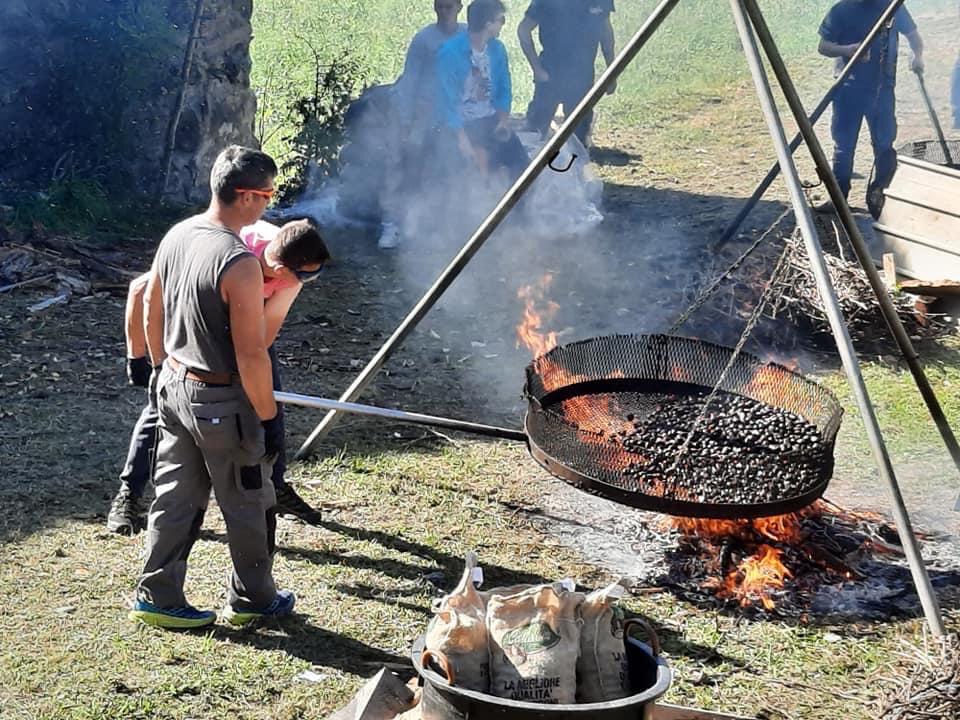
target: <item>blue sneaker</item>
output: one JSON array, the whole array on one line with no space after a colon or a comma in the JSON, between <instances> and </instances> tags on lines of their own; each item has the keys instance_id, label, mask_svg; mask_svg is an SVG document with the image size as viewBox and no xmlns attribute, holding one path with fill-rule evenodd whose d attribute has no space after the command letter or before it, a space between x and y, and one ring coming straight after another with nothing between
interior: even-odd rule
<instances>
[{"instance_id":1,"label":"blue sneaker","mask_svg":"<svg viewBox=\"0 0 960 720\"><path fill-rule=\"evenodd\" d=\"M281 617L291 615L296 599L294 594L287 590L280 590L273 601L266 608L255 610L251 609L245 610L238 610L227 604L223 611L223 618L233 625L241 626L265 617Z\"/></svg>"},{"instance_id":2,"label":"blue sneaker","mask_svg":"<svg viewBox=\"0 0 960 720\"><path fill-rule=\"evenodd\" d=\"M213 624L216 619L216 613L212 611L201 611L189 605L176 608L160 608L146 601L137 600L129 615L130 619L139 621L152 626L170 629L190 629L203 627Z\"/></svg>"}]
</instances>

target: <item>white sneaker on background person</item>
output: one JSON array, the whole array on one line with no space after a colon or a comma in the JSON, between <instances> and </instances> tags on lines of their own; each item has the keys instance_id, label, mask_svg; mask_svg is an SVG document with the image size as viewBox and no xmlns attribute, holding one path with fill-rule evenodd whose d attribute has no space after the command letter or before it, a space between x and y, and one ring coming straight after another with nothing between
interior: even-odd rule
<instances>
[{"instance_id":1,"label":"white sneaker on background person","mask_svg":"<svg viewBox=\"0 0 960 720\"><path fill-rule=\"evenodd\" d=\"M382 229L380 237L378 241L378 247L381 249L391 249L395 248L399 245L400 235L400 230L396 223L389 222L382 223Z\"/></svg>"}]
</instances>

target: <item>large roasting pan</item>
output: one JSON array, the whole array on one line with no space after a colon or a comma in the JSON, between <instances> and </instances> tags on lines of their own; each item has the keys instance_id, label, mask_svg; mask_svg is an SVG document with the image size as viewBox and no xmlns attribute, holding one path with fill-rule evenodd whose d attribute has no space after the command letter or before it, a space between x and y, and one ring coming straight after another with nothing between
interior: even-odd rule
<instances>
[{"instance_id":1,"label":"large roasting pan","mask_svg":"<svg viewBox=\"0 0 960 720\"><path fill-rule=\"evenodd\" d=\"M739 353L725 373L732 356L731 349L689 338L663 335L620 335L595 338L557 347L534 360L526 369L525 395L528 401L524 431L285 392L274 392L278 402L365 415L525 442L532 457L553 475L581 489L629 506L682 516L713 518L749 518L782 514L804 508L824 493L833 472L833 445L842 413L836 398L823 387L780 365L765 363L746 353ZM828 450L816 470L816 482L791 495L760 503L735 503L697 502L683 497L651 493L631 485L617 469L627 452L598 433L573 423L557 410L567 400L597 396L628 397L638 415L663 397L703 394L715 388L795 413L815 426Z\"/></svg>"},{"instance_id":2,"label":"large roasting pan","mask_svg":"<svg viewBox=\"0 0 960 720\"><path fill-rule=\"evenodd\" d=\"M833 473L833 447L842 412L837 399L823 387L782 366L764 362L742 351L733 359L731 349L685 337L661 335L618 335L595 338L557 347L533 361L527 368L525 394L528 400L525 428L532 457L552 474L581 489L630 506L681 516L716 518L752 518L788 513L809 505L823 494ZM710 393L713 387L797 414L816 428L826 449L813 471L816 480L788 495L753 504L697 502L686 497L654 494L628 480L621 471L625 463L632 461L628 452L596 429L602 418L585 426L571 421L562 408L566 400L613 398L638 414L649 413L663 397Z\"/></svg>"}]
</instances>

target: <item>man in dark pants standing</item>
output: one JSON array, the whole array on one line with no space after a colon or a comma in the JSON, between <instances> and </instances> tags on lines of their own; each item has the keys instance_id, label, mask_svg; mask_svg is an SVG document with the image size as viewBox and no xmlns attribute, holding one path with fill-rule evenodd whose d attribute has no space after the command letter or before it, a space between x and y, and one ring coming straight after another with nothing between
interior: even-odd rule
<instances>
[{"instance_id":1,"label":"man in dark pants standing","mask_svg":"<svg viewBox=\"0 0 960 720\"><path fill-rule=\"evenodd\" d=\"M896 138L895 91L899 34L905 34L913 54L911 68L918 73L923 71L922 41L910 13L902 5L888 26L877 37L834 96L831 132L835 144L833 170L844 196L849 194L856 146L862 123L866 118L873 148L875 167L869 193L888 185L896 166L896 155L893 145ZM818 50L823 55L837 59L840 68L851 58L888 5L887 0L841 0L831 8L819 27L820 41ZM827 204L817 209L828 211L833 208Z\"/></svg>"},{"instance_id":2,"label":"man in dark pants standing","mask_svg":"<svg viewBox=\"0 0 960 720\"><path fill-rule=\"evenodd\" d=\"M238 232L261 217L272 195L277 167L269 155L233 145L218 156L211 172L212 200L207 211L175 225L158 245L145 295L146 343L154 367L149 392L154 393L160 420L155 473L156 496L149 513L145 564L137 586L131 619L166 628L196 628L214 623L216 614L191 607L183 593L189 553L198 537L212 488L224 518L233 567L223 616L234 625L291 613L296 599L291 591L278 591L272 573L275 544L275 493L269 474L280 447L263 426L277 416L267 347L263 273L257 258L242 242Z\"/></svg>"},{"instance_id":3,"label":"man in dark pants standing","mask_svg":"<svg viewBox=\"0 0 960 720\"><path fill-rule=\"evenodd\" d=\"M615 41L610 16L615 9L613 0L532 0L517 31L521 47L532 69L535 83L535 93L527 111L528 128L546 135L558 105L563 104L565 115L569 115L594 84L597 49L601 50L607 65L613 62L615 55ZM586 145L592 122L592 111L584 119L575 130L577 137ZM538 27L542 52L538 55L534 46L533 31ZM615 86L611 85L607 93L614 92Z\"/></svg>"}]
</instances>

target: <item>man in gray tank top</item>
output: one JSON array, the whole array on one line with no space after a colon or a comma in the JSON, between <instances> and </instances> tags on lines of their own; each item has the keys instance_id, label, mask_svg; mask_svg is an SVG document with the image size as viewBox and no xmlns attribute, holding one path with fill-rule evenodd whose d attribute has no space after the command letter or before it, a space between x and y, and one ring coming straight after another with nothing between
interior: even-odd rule
<instances>
[{"instance_id":1,"label":"man in gray tank top","mask_svg":"<svg viewBox=\"0 0 960 720\"><path fill-rule=\"evenodd\" d=\"M290 614L296 599L290 591L277 591L271 571L275 546L275 492L269 476L278 449L261 425L277 416L265 331L262 273L259 262L238 237L239 229L258 220L272 197L276 165L269 155L233 145L219 155L211 172L212 202L207 210L176 225L163 238L155 256L145 296L147 345L155 370L151 383L160 418L154 480L157 494L148 517L146 562L138 584L132 618L164 628L194 628L213 623L217 615L188 605L183 591L188 555L199 534L212 487L224 518L233 565L223 617L238 625L260 617Z\"/></svg>"}]
</instances>

